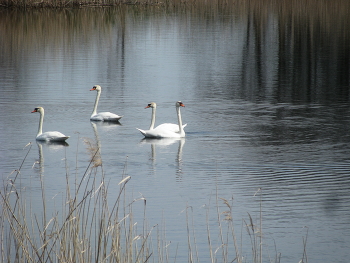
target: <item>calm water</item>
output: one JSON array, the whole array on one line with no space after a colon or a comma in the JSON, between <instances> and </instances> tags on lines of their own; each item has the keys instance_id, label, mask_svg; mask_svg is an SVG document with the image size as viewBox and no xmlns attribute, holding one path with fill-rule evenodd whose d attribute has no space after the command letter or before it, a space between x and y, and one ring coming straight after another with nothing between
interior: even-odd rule
<instances>
[{"instance_id":1,"label":"calm water","mask_svg":"<svg viewBox=\"0 0 350 263\"><path fill-rule=\"evenodd\" d=\"M339 2L329 6L320 6L316 9L311 6L239 6L219 8L210 7L171 9L128 6L114 9L106 8L56 11L36 10L25 12L2 10L0 18L0 74L2 86L0 101L0 172L5 181L20 165L28 149L27 143L34 143L22 167L22 183L33 190L33 198L40 194L39 175L44 175L48 196L61 193L65 188L66 164L72 175L84 173L90 158L85 141L96 140L101 149L104 173L116 186L124 171L133 178L127 185L136 197L143 195L147 200L148 218L151 225L165 221L168 241L172 242L170 249L174 256L179 243L177 259L182 262L187 260L187 246L186 219L183 210L192 205L201 262L208 262L205 204L213 203L217 187L219 197L234 198L234 209L237 231L241 232L242 219L247 220L249 212L256 220L259 216L260 197L262 198L264 245L264 262L268 262L268 254L281 253L281 262L299 262L303 252L303 241L308 231L306 248L309 262L348 262L350 237L348 229L350 224L350 104L350 4ZM177 121L174 104L181 99L186 106L182 111L183 121L187 123L186 138L179 140L145 140L135 128L148 129L152 110L143 108L152 100L158 103L156 124ZM44 131L58 130L69 136L68 146L35 144L39 115L30 113L37 105L45 108ZM110 111L124 116L118 124L89 123L96 93L88 91L96 84L100 84L103 89L98 111ZM248 262L252 260L248 247L244 253ZM34 164L41 156L43 165ZM263 195L254 195L260 187Z\"/></svg>"}]
</instances>

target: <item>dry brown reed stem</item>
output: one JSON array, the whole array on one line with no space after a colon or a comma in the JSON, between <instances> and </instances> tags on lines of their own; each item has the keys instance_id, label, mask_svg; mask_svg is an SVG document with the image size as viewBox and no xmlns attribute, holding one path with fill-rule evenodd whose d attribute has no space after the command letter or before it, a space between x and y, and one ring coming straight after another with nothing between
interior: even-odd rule
<instances>
[{"instance_id":1,"label":"dry brown reed stem","mask_svg":"<svg viewBox=\"0 0 350 263\"><path fill-rule=\"evenodd\" d=\"M142 239L141 249L137 250L137 242L134 238L137 230L133 221L133 215L132 206L137 200L132 201L130 205L125 198L126 185L132 177L124 175L119 184L119 192L113 204L109 205L111 199L108 195L110 184L105 181L104 174L97 171L103 167L95 167L92 159L85 172L80 178L74 191L70 188L71 180L67 166L66 169L66 191L62 196L62 203L59 209L54 206L48 210L46 190L43 175L40 179L42 206L40 210L39 203L33 205L25 189L21 185L20 170L30 150L30 147L20 167L14 175L14 179L9 179L4 181L3 187L0 191L2 209L0 218L1 240L1 262L12 262L15 257L18 262L125 262L147 262L153 254L149 243L151 232L145 228L145 235L141 235ZM127 203L127 207L120 207Z\"/></svg>"},{"instance_id":2,"label":"dry brown reed stem","mask_svg":"<svg viewBox=\"0 0 350 263\"><path fill-rule=\"evenodd\" d=\"M207 226L206 227L207 233L207 237L209 249L210 257L212 263L216 262L214 257L212 244L211 237L211 233L209 225L209 209L207 209L206 214L206 222ZM210 205L210 199L209 201L209 207Z\"/></svg>"},{"instance_id":3,"label":"dry brown reed stem","mask_svg":"<svg viewBox=\"0 0 350 263\"><path fill-rule=\"evenodd\" d=\"M84 141L87 147L86 147L90 157L90 162L93 163L93 167L103 166L102 165L102 161L101 156L100 149L98 145L97 141L90 138L85 138Z\"/></svg>"},{"instance_id":4,"label":"dry brown reed stem","mask_svg":"<svg viewBox=\"0 0 350 263\"><path fill-rule=\"evenodd\" d=\"M152 261L160 263L169 262L168 245L159 234L159 228L157 224L149 228L146 219L146 198L142 196L129 201L126 191L127 184L132 179L127 174L127 160L124 166L124 171L117 186L107 182L101 166L94 166L92 158L83 174L76 173L79 178L70 178L69 170L66 164L66 190L62 197L62 203L57 206L48 206L44 177L40 177L41 202L33 204L21 182L22 169L31 147L30 146L19 168L5 180L0 191L1 212L0 217L0 233L1 241L0 262L109 262L140 263ZM242 250L238 246L233 217L233 199L220 198L216 190L216 217L218 229L214 230L209 227L209 205L206 213L207 235L211 262L234 262L243 263ZM262 193L259 188L260 200L260 228L256 226L252 217L248 214L249 222L244 221L251 243L252 257L254 263L262 262ZM187 205L185 209L188 245L188 262L199 262L200 257L197 246L196 229L199 222L194 222L193 208ZM137 228L137 224L134 220L133 206L143 200L143 216L141 233ZM307 262L306 248L307 234L303 241L303 253L302 262ZM152 235L156 227L158 235L155 250L153 244ZM74 190L70 189L72 180L77 184ZM119 186L119 192L111 197L108 193L115 192ZM280 257L276 252L275 262L280 262ZM217 238L212 239L211 231L215 231ZM232 257L230 250L236 251ZM221 257L217 252L222 249ZM212 247L218 241L217 248Z\"/></svg>"},{"instance_id":5,"label":"dry brown reed stem","mask_svg":"<svg viewBox=\"0 0 350 263\"><path fill-rule=\"evenodd\" d=\"M262 190L263 189L259 188L254 195L255 197L259 192L260 196L260 218L259 216L260 230L259 229L260 233L259 236L260 240L259 245L260 255L259 260L260 258L260 263L262 263L262 253L263 255L262 248L262 243L263 245L262 236L263 236L262 229Z\"/></svg>"},{"instance_id":6,"label":"dry brown reed stem","mask_svg":"<svg viewBox=\"0 0 350 263\"><path fill-rule=\"evenodd\" d=\"M262 191L260 187L256 192L255 191L254 197L260 194L259 207L259 227L255 224L253 219L249 212L248 214L249 222L247 223L244 219L243 221L244 223L250 239L252 250L253 263L262 263L263 259L263 249L262 251L263 244L262 223ZM276 259L278 258L278 254L276 250Z\"/></svg>"},{"instance_id":7,"label":"dry brown reed stem","mask_svg":"<svg viewBox=\"0 0 350 263\"><path fill-rule=\"evenodd\" d=\"M306 227L307 229L306 235L307 236L303 237L303 252L302 261L301 259L300 263L307 263L308 261L308 259L306 251L306 246L308 234L308 227Z\"/></svg>"},{"instance_id":8,"label":"dry brown reed stem","mask_svg":"<svg viewBox=\"0 0 350 263\"><path fill-rule=\"evenodd\" d=\"M192 245L190 229L189 224L189 219L188 210L189 208L192 209L192 207L188 206L186 208L186 228L187 232L188 246L188 262L194 262L193 260L193 256Z\"/></svg>"},{"instance_id":9,"label":"dry brown reed stem","mask_svg":"<svg viewBox=\"0 0 350 263\"><path fill-rule=\"evenodd\" d=\"M162 7L169 9L188 8L192 7L198 10L215 11L213 10L228 11L240 10L236 13L239 13L245 9L250 9L254 15L267 13L272 11L281 13L292 12L301 16L317 15L319 13L325 14L324 19L327 19L328 15L337 17L337 14L345 18L344 14L349 14L349 1L345 0L335 0L331 1L327 0L209 0L166 0L162 1L154 0L44 0L40 1L34 0L0 0L0 7L38 8L57 8L78 7L82 7L86 6L91 7L122 6L135 6L140 8L155 7L157 8Z\"/></svg>"},{"instance_id":10,"label":"dry brown reed stem","mask_svg":"<svg viewBox=\"0 0 350 263\"><path fill-rule=\"evenodd\" d=\"M228 223L229 227L228 229L232 232L231 233L233 239L233 243L236 255L236 259L238 263L242 263L242 258L240 254L236 236L233 221L233 215L232 206L227 199L221 198L220 199L222 200L229 210L228 211L224 211L223 214L225 216L224 221L225 219ZM231 200L233 201L233 197Z\"/></svg>"},{"instance_id":11,"label":"dry brown reed stem","mask_svg":"<svg viewBox=\"0 0 350 263\"><path fill-rule=\"evenodd\" d=\"M21 189L21 184L18 190L15 183L18 177L25 161L32 147L31 142L25 146L27 147L29 144L29 148L18 169L13 172L16 172L14 179L9 179L7 184L3 184L4 191L0 191L2 208L1 222L2 230L6 227L3 221L6 217L8 220L8 224L10 231L7 238L11 238L11 234L15 237L20 247L25 247L21 252L28 261L32 263L34 255L29 252L35 248L35 246L29 235L27 225L25 224L26 208L25 204L22 202L20 193ZM39 259L40 257L38 251L34 250L34 252ZM11 251L10 247L4 247L5 251ZM10 198L10 194L14 195L13 201ZM15 211L20 211L20 215L16 214ZM2 246L7 239L3 239ZM1 237L5 236L3 231ZM11 173L9 176L13 175Z\"/></svg>"},{"instance_id":12,"label":"dry brown reed stem","mask_svg":"<svg viewBox=\"0 0 350 263\"><path fill-rule=\"evenodd\" d=\"M219 230L219 234L221 241L222 247L225 243L223 235L223 231L221 221L221 217L220 219L221 214L219 209L219 205L218 200L219 202L218 194L218 190L216 187L216 207L218 220ZM221 248L222 250L222 255L225 263L226 261L227 263L227 246ZM236 257L238 260L239 256L237 253L237 249L236 252Z\"/></svg>"},{"instance_id":13,"label":"dry brown reed stem","mask_svg":"<svg viewBox=\"0 0 350 263\"><path fill-rule=\"evenodd\" d=\"M97 30L104 35L107 42L111 36L110 32L117 27L120 40L124 38L127 25L128 17L138 19L144 16L153 17L173 14L179 17L183 29L191 26L187 17L195 18L201 23L207 23L211 21L220 19L223 24L229 24L238 19L250 21L256 29L256 36L263 36L271 18L275 17L281 41L288 41L287 35L299 37L293 33L305 33L305 36L310 37L310 41L315 41L321 32L325 35L337 39L339 47L343 42L346 47L350 40L350 1L346 0L283 0L279 1L267 0L242 0L228 1L227 5L215 0L211 1L184 1L195 5L185 4L181 1L175 0L171 1L163 1L164 5L155 7L149 6L140 6L120 5L110 8L52 9L12 9L0 8L0 36L3 40L3 58L14 63L21 61L21 52L13 52L13 50L21 50L30 53L34 49L42 49L43 53L48 48L59 48L77 40L77 30L80 37L79 41L86 43L92 42L91 36ZM28 1L18 1L22 4ZM70 50L66 50L69 55Z\"/></svg>"}]
</instances>

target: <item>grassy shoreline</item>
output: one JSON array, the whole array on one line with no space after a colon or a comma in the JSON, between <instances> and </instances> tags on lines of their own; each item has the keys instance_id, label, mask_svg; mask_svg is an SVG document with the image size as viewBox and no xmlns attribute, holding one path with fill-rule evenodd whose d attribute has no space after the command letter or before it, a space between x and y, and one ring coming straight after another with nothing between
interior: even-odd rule
<instances>
[{"instance_id":1,"label":"grassy shoreline","mask_svg":"<svg viewBox=\"0 0 350 263\"><path fill-rule=\"evenodd\" d=\"M61 8L100 7L108 7L124 5L155 6L161 6L195 4L204 4L208 5L227 4L229 3L225 0L215 0L211 2L204 1L188 0L184 1L178 0L167 0L163 1L151 0L0 0L0 7L13 8Z\"/></svg>"},{"instance_id":2,"label":"grassy shoreline","mask_svg":"<svg viewBox=\"0 0 350 263\"><path fill-rule=\"evenodd\" d=\"M74 8L79 7L77 8L84 7L107 7L123 5L164 5L164 3L155 1L139 0L131 1L133 0L22 0L24 1L18 0L0 0L0 7L11 8Z\"/></svg>"},{"instance_id":3,"label":"grassy shoreline","mask_svg":"<svg viewBox=\"0 0 350 263\"><path fill-rule=\"evenodd\" d=\"M184 5L197 6L206 6L210 7L217 6L227 7L244 6L250 7L254 9L265 9L270 6L273 6L278 9L294 9L315 10L315 5L319 8L332 9L338 9L342 6L344 7L339 9L349 8L349 1L345 0L336 0L332 1L326 0L209 0L134 0L0 0L0 8L60 8L103 7L107 7L125 5L154 6L162 6L166 7L171 6L180 6Z\"/></svg>"}]
</instances>

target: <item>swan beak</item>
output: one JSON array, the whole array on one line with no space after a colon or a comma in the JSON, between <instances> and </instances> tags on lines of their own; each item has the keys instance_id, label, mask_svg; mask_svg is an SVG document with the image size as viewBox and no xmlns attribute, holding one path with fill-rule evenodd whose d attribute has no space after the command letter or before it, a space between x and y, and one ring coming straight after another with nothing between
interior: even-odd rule
<instances>
[{"instance_id":1,"label":"swan beak","mask_svg":"<svg viewBox=\"0 0 350 263\"><path fill-rule=\"evenodd\" d=\"M145 108L146 109L150 107L148 104Z\"/></svg>"},{"instance_id":2,"label":"swan beak","mask_svg":"<svg viewBox=\"0 0 350 263\"><path fill-rule=\"evenodd\" d=\"M96 88L92 88L92 89L89 90L91 91L96 90L94 89Z\"/></svg>"},{"instance_id":3,"label":"swan beak","mask_svg":"<svg viewBox=\"0 0 350 263\"><path fill-rule=\"evenodd\" d=\"M184 107L186 106L182 103L180 103L180 106Z\"/></svg>"}]
</instances>

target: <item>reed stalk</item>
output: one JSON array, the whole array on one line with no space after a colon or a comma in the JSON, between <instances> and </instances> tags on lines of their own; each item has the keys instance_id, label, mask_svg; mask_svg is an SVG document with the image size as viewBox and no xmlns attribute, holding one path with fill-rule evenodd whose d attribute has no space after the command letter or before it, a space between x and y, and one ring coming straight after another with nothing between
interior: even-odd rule
<instances>
[{"instance_id":1,"label":"reed stalk","mask_svg":"<svg viewBox=\"0 0 350 263\"><path fill-rule=\"evenodd\" d=\"M0 7L33 8L56 8L79 7L102 7L126 5L131 5L144 7L145 6L153 6L160 7L158 6L172 7L177 6L182 7L184 6L201 8L205 6L213 8L218 7L231 7L236 8L240 6L248 7L258 11L264 12L274 6L276 10L280 10L297 9L303 11L310 11L315 12L316 9L321 9L325 8L331 9L338 6L343 5L347 7L349 4L347 0L335 0L331 1L325 0L251 0L210 0L212 1L204 0L166 0L162 1L156 0L0 0ZM315 8L316 5L319 8Z\"/></svg>"},{"instance_id":2,"label":"reed stalk","mask_svg":"<svg viewBox=\"0 0 350 263\"><path fill-rule=\"evenodd\" d=\"M75 178L71 178L67 163L66 166L66 188L61 197L63 201L59 204L49 205L47 191L45 185L44 176L40 175L39 182L41 193L41 201L33 204L21 180L23 165L33 145L30 144L22 162L18 168L8 175L3 184L0 194L1 211L0 218L0 262L109 262L138 263L151 261L160 263L169 262L172 258L176 263L178 244L174 255L169 255L168 247L172 244L166 241L166 233L156 224L149 228L147 221L147 204L146 199L143 195L134 199L128 197L127 190L128 183L132 178L127 175L127 158L118 186L113 186L106 178L103 171L103 163L100 156L99 147L91 142L85 141L90 156L90 160L86 169L81 175L76 168ZM211 221L210 216L212 210L209 203L206 207L206 229L209 252L207 258L212 262L246 262L235 230L233 197L229 199L219 197L217 187L215 198L215 219ZM248 212L248 220L243 220L246 229L250 240L252 262L257 263L263 262L263 247L264 237L262 233L263 218L262 210L263 196L260 188L255 195L260 194L259 217L257 225L252 217ZM200 262L201 255L196 232L202 223L194 220L194 210L192 206L187 205L185 209L186 215L186 221L188 262ZM138 222L134 220L133 206L143 200L143 217L139 231ZM303 241L303 252L301 262L308 262L306 250L307 234ZM276 250L276 256L270 262L279 263L281 255ZM117 188L117 192L112 199L109 193L115 193ZM156 243L152 241L156 231ZM209 226L214 223L217 228ZM71 188L73 181L75 188ZM161 228L165 229L165 222Z\"/></svg>"},{"instance_id":3,"label":"reed stalk","mask_svg":"<svg viewBox=\"0 0 350 263\"><path fill-rule=\"evenodd\" d=\"M108 203L109 184L106 180L102 168L102 161L97 167L94 163L95 158L91 159L88 166L77 185L76 189L71 189L71 178L66 166L66 190L62 197L62 202L59 209L55 207L48 211L48 199L43 175L40 177L41 203L32 204L25 187L21 186L21 168L31 148L31 144L20 166L6 179L0 192L2 210L1 217L1 262L141 262L145 262L152 256L153 252L149 242L153 227L149 232L144 225L144 234L138 235L135 222L133 220L133 213L132 204L139 200L128 202L125 194L127 184L132 177L123 175L119 185L119 191L113 204ZM139 248L136 236L141 238L142 242ZM100 150L95 148L94 158ZM146 212L146 202L144 202L144 209Z\"/></svg>"}]
</instances>

